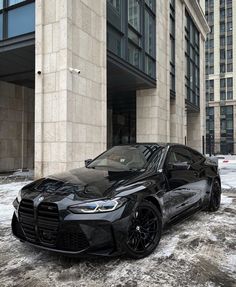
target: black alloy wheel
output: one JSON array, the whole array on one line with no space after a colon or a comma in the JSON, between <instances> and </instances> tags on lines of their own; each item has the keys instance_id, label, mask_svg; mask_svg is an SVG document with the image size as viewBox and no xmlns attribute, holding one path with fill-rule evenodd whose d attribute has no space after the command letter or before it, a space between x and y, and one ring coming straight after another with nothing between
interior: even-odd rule
<instances>
[{"instance_id":1,"label":"black alloy wheel","mask_svg":"<svg viewBox=\"0 0 236 287\"><path fill-rule=\"evenodd\" d=\"M214 180L213 184L212 185L211 195L209 205L208 210L213 212L218 210L220 206L221 200L221 186L218 180Z\"/></svg>"},{"instance_id":2,"label":"black alloy wheel","mask_svg":"<svg viewBox=\"0 0 236 287\"><path fill-rule=\"evenodd\" d=\"M162 228L162 222L160 213L154 204L148 201L146 201L141 203L135 210L131 221L128 230L126 245L126 252L129 257L137 259L145 257L152 253L158 244L160 240Z\"/></svg>"}]
</instances>

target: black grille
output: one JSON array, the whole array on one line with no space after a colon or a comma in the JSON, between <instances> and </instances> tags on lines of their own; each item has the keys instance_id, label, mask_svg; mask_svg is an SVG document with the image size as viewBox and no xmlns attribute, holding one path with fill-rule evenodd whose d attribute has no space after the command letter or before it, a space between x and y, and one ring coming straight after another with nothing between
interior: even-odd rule
<instances>
[{"instance_id":1,"label":"black grille","mask_svg":"<svg viewBox=\"0 0 236 287\"><path fill-rule=\"evenodd\" d=\"M37 219L37 223L39 236L41 242L51 245L55 245L57 237L58 230L59 224L59 217L58 208L56 204L50 203L41 203L38 207Z\"/></svg>"},{"instance_id":2,"label":"black grille","mask_svg":"<svg viewBox=\"0 0 236 287\"><path fill-rule=\"evenodd\" d=\"M35 226L34 211L33 201L32 200L22 199L22 200L19 207L19 218L21 226L26 237L29 241L35 242L37 237L36 236Z\"/></svg>"},{"instance_id":3,"label":"black grille","mask_svg":"<svg viewBox=\"0 0 236 287\"><path fill-rule=\"evenodd\" d=\"M76 224L73 229L69 230L65 230L64 232L59 235L58 246L59 249L67 251L80 251L89 247L89 244L87 239L85 235L81 229Z\"/></svg>"},{"instance_id":4,"label":"black grille","mask_svg":"<svg viewBox=\"0 0 236 287\"><path fill-rule=\"evenodd\" d=\"M60 231L59 228L60 221L59 218L59 213L57 205L53 203L47 202L41 202L36 209L36 213L34 210L34 205L32 200L22 199L19 208L19 221L25 236L27 240L33 243L41 244L49 247L54 248L61 250L68 251L79 251L85 249L89 247L89 243L79 224L75 224L65 223L60 225Z\"/></svg>"}]
</instances>

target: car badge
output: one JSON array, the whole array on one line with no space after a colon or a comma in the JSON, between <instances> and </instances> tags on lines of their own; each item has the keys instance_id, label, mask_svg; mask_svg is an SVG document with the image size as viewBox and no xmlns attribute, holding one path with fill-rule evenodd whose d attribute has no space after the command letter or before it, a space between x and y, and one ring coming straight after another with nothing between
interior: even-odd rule
<instances>
[{"instance_id":1,"label":"car badge","mask_svg":"<svg viewBox=\"0 0 236 287\"><path fill-rule=\"evenodd\" d=\"M38 201L40 202L44 200L44 197L42 196L40 197L39 197Z\"/></svg>"}]
</instances>

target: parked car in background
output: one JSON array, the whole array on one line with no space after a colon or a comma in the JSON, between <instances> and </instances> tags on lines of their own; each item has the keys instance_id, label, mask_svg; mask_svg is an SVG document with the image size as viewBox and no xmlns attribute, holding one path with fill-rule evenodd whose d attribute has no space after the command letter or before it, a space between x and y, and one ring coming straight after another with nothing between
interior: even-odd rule
<instances>
[{"instance_id":1,"label":"parked car in background","mask_svg":"<svg viewBox=\"0 0 236 287\"><path fill-rule=\"evenodd\" d=\"M41 248L69 255L79 255L88 254L109 256L124 254L137 259L147 256L154 251L160 240L163 228L169 224L200 210L216 211L220 207L221 193L221 184L217 164L191 148L177 144L135 144L129 145L115 146L94 159L86 162L86 167L72 170L68 172L45 177L25 186L20 192L14 203L15 210L12 221L12 230L14 235L22 241Z\"/></svg>"}]
</instances>

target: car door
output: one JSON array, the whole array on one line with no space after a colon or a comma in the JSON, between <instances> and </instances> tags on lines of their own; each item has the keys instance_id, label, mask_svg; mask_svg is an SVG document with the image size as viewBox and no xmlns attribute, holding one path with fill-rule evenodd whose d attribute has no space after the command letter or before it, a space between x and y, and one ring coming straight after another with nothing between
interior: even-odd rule
<instances>
[{"instance_id":1,"label":"car door","mask_svg":"<svg viewBox=\"0 0 236 287\"><path fill-rule=\"evenodd\" d=\"M167 179L168 187L166 192L165 201L166 208L168 209L168 217L171 219L191 208L197 203L199 199L199 195L194 187L194 185L197 180L197 175L196 171L192 168L193 160L190 153L189 149L183 146L174 146L170 148L168 153L164 167L164 171Z\"/></svg>"},{"instance_id":2,"label":"car door","mask_svg":"<svg viewBox=\"0 0 236 287\"><path fill-rule=\"evenodd\" d=\"M195 196L191 198L192 203L191 201L190 203L194 204L195 201L199 200L203 201L205 196L205 194L208 190L208 179L206 175L206 171L204 163L205 161L205 157L201 154L195 150L188 148L189 152L190 152L192 161L191 165L191 169L193 172L195 177L195 181L192 185L192 189L195 194Z\"/></svg>"}]
</instances>

